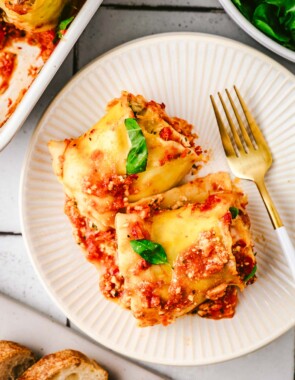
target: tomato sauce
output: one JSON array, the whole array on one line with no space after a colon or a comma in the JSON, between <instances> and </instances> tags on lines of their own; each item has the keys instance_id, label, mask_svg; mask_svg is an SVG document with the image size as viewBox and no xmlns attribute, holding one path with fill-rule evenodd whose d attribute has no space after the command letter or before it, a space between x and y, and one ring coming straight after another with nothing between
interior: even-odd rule
<instances>
[{"instance_id":1,"label":"tomato sauce","mask_svg":"<svg viewBox=\"0 0 295 380\"><path fill-rule=\"evenodd\" d=\"M232 286L228 286L223 297L219 298L216 300L208 300L203 303L196 308L192 313L194 314L196 313L202 317L214 319L231 318L234 316L237 303L238 300L236 287Z\"/></svg>"},{"instance_id":2,"label":"tomato sauce","mask_svg":"<svg viewBox=\"0 0 295 380\"><path fill-rule=\"evenodd\" d=\"M240 239L233 245L232 250L236 260L236 265L237 271L242 280L244 280L252 271L255 265L255 263L253 259L248 255L247 254L247 247L246 242ZM250 281L247 281L247 286L255 281L255 276L248 280Z\"/></svg>"},{"instance_id":3,"label":"tomato sauce","mask_svg":"<svg viewBox=\"0 0 295 380\"><path fill-rule=\"evenodd\" d=\"M200 210L203 211L207 211L213 209L216 205L217 203L221 202L221 199L216 195L210 195L206 200L200 207Z\"/></svg>"},{"instance_id":4,"label":"tomato sauce","mask_svg":"<svg viewBox=\"0 0 295 380\"><path fill-rule=\"evenodd\" d=\"M167 127L164 127L160 132L160 136L163 140L167 141L172 139L173 132L172 132L171 128Z\"/></svg>"},{"instance_id":5,"label":"tomato sauce","mask_svg":"<svg viewBox=\"0 0 295 380\"><path fill-rule=\"evenodd\" d=\"M87 259L98 267L101 272L100 283L100 289L105 297L111 299L116 299L120 298L123 291L124 279L120 274L116 261L116 255L117 247L115 237L115 231L112 227L105 231L98 231L96 226L86 218L80 215L79 211L75 202L69 198L67 198L65 204L65 213L69 218L74 228L74 231L77 243L85 250Z\"/></svg>"},{"instance_id":6,"label":"tomato sauce","mask_svg":"<svg viewBox=\"0 0 295 380\"><path fill-rule=\"evenodd\" d=\"M17 62L17 55L9 52L0 51L0 95L4 93L6 91L9 86L10 81L12 77L13 72Z\"/></svg>"}]
</instances>

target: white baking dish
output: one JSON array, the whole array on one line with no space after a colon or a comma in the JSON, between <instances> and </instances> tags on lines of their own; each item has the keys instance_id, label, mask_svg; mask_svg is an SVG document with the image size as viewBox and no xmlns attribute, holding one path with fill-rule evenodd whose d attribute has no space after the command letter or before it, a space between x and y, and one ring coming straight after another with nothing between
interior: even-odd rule
<instances>
[{"instance_id":1,"label":"white baking dish","mask_svg":"<svg viewBox=\"0 0 295 380\"><path fill-rule=\"evenodd\" d=\"M3 126L0 129L0 151L6 146L21 127L35 105L55 74L70 51L75 43L90 20L99 7L103 0L87 0L73 21L66 34L61 40L40 72L34 80L32 84L13 113Z\"/></svg>"}]
</instances>

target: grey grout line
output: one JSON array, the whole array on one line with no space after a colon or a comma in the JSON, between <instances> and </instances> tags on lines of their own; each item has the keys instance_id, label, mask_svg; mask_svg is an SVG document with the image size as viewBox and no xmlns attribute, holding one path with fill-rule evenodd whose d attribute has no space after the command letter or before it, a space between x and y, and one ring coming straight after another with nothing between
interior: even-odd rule
<instances>
[{"instance_id":1,"label":"grey grout line","mask_svg":"<svg viewBox=\"0 0 295 380\"><path fill-rule=\"evenodd\" d=\"M3 236L22 236L22 233L18 232L2 231L0 231L0 237Z\"/></svg>"},{"instance_id":2,"label":"grey grout line","mask_svg":"<svg viewBox=\"0 0 295 380\"><path fill-rule=\"evenodd\" d=\"M73 51L73 75L78 72L79 68L79 45L78 40L74 46Z\"/></svg>"},{"instance_id":3,"label":"grey grout line","mask_svg":"<svg viewBox=\"0 0 295 380\"><path fill-rule=\"evenodd\" d=\"M225 13L224 9L216 7L188 6L190 5L184 6L180 6L158 5L152 6L154 5L146 5L138 6L140 5L135 5L115 4L109 3L107 4L102 4L100 8L107 8L119 10L139 11L158 11L181 12L188 12L211 13Z\"/></svg>"}]
</instances>

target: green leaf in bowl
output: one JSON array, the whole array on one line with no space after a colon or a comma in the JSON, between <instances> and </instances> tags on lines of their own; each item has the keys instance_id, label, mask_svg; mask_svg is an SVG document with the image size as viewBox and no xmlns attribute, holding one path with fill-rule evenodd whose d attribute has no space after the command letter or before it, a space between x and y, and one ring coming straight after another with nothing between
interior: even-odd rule
<instances>
[{"instance_id":1,"label":"green leaf in bowl","mask_svg":"<svg viewBox=\"0 0 295 380\"><path fill-rule=\"evenodd\" d=\"M278 21L279 19L278 8L272 5L265 3L263 3L256 8L253 15L253 24L267 35L273 39L281 43L288 43L290 40L290 35L289 37L285 31L281 28Z\"/></svg>"},{"instance_id":2,"label":"green leaf in bowl","mask_svg":"<svg viewBox=\"0 0 295 380\"><path fill-rule=\"evenodd\" d=\"M295 0L231 0L234 4L245 17L258 29L269 37L283 46L295 51Z\"/></svg>"}]
</instances>

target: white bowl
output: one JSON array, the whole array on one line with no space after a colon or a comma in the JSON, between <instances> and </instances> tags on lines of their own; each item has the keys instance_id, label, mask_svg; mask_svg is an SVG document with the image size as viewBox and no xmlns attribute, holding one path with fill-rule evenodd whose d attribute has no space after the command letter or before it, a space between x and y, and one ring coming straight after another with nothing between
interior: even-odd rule
<instances>
[{"instance_id":1,"label":"white bowl","mask_svg":"<svg viewBox=\"0 0 295 380\"><path fill-rule=\"evenodd\" d=\"M225 10L232 19L247 33L253 38L265 47L269 49L279 55L295 63L295 52L281 45L273 40L263 33L247 20L231 1L232 0L219 0L219 1Z\"/></svg>"}]
</instances>

